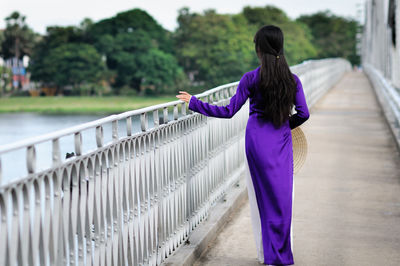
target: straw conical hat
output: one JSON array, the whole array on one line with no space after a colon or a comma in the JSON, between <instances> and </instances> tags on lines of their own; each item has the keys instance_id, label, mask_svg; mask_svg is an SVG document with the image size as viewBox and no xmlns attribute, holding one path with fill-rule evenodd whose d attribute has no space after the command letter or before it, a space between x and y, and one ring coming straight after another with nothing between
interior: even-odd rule
<instances>
[{"instance_id":1,"label":"straw conical hat","mask_svg":"<svg viewBox=\"0 0 400 266\"><path fill-rule=\"evenodd\" d=\"M293 173L296 175L303 165L306 159L307 153L307 140L304 133L301 129L300 126L299 126L292 130L291 131L292 136L293 152Z\"/></svg>"}]
</instances>

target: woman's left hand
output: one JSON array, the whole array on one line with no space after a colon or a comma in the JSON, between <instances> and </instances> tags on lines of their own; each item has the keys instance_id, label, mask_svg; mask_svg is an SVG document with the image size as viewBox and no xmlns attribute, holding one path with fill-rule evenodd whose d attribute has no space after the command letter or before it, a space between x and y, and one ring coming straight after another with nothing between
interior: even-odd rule
<instances>
[{"instance_id":1,"label":"woman's left hand","mask_svg":"<svg viewBox=\"0 0 400 266\"><path fill-rule=\"evenodd\" d=\"M192 95L188 93L185 91L179 91L180 94L178 95L176 95L176 97L188 103L189 103L190 99Z\"/></svg>"}]
</instances>

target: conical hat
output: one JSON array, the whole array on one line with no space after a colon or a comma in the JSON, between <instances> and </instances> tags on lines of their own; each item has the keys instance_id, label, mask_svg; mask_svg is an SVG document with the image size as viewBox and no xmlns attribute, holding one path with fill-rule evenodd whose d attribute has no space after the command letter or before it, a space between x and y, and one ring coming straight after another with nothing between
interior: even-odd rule
<instances>
[{"instance_id":1,"label":"conical hat","mask_svg":"<svg viewBox=\"0 0 400 266\"><path fill-rule=\"evenodd\" d=\"M303 165L306 159L307 155L307 140L304 133L300 127L301 126L299 126L292 130L291 131L292 136L293 152L293 173L296 175Z\"/></svg>"}]
</instances>

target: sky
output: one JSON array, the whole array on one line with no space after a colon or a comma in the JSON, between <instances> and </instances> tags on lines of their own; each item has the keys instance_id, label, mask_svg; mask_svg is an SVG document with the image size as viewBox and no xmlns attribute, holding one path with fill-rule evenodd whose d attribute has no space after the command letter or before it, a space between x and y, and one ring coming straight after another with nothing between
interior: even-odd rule
<instances>
[{"instance_id":1,"label":"sky","mask_svg":"<svg viewBox=\"0 0 400 266\"><path fill-rule=\"evenodd\" d=\"M26 22L34 31L43 34L46 32L46 27L52 25L64 26L71 25L77 26L84 18L88 17L95 21L114 16L116 13L134 8L139 8L144 10L150 14L160 24L165 28L172 31L177 27L176 19L178 14L178 10L183 7L189 7L192 12L201 12L206 9L210 8L215 9L218 13L229 14L239 13L244 6L258 6L273 5L284 10L290 18L295 19L300 15L313 13L329 9L333 14L356 19L357 13L357 4L363 4L365 0L288 0L191 0L175 0L171 1L163 0L110 0L106 1L98 0L0 0L0 29L6 28L4 19L14 11L17 11L26 16Z\"/></svg>"}]
</instances>

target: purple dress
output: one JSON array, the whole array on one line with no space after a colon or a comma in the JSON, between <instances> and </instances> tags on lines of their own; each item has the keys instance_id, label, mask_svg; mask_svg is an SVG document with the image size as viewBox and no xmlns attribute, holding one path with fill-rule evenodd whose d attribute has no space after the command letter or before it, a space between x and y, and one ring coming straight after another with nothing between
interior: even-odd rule
<instances>
[{"instance_id":1,"label":"purple dress","mask_svg":"<svg viewBox=\"0 0 400 266\"><path fill-rule=\"evenodd\" d=\"M241 79L237 88L236 94L232 96L228 105L224 106L217 106L202 101L192 96L189 103L189 109L207 116L222 118L231 118L242 106L249 97L250 101L249 116L246 128L245 137L245 150L247 161L247 168L248 176L247 185L252 216L253 230L258 250L258 258L261 263L279 265L290 265L294 263L291 245L292 194L293 182L293 157L291 129L298 126L308 119L309 113L301 82L297 75L293 74L297 84L297 89L295 103L296 114L291 119L286 121L279 129L275 129L271 121L261 117L265 104L263 103L262 94L258 87L260 66L254 70L246 73Z\"/></svg>"}]
</instances>

